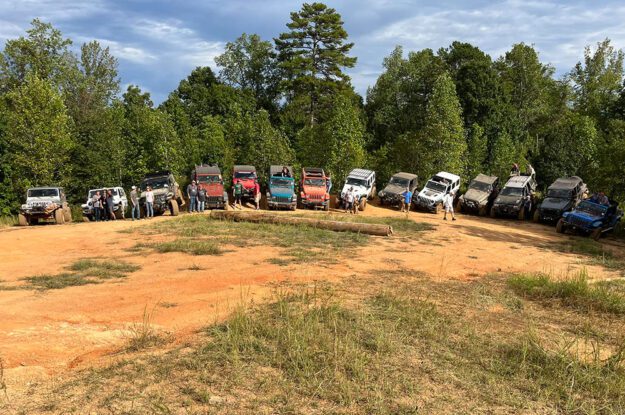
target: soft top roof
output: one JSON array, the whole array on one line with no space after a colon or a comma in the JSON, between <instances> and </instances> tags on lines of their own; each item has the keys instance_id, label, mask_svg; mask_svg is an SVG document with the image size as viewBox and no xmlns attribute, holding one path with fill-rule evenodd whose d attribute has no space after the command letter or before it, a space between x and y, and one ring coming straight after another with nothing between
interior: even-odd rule
<instances>
[{"instance_id":1,"label":"soft top roof","mask_svg":"<svg viewBox=\"0 0 625 415\"><path fill-rule=\"evenodd\" d=\"M256 168L254 166L248 165L235 165L234 167L234 171L252 172L256 172Z\"/></svg>"},{"instance_id":2,"label":"soft top roof","mask_svg":"<svg viewBox=\"0 0 625 415\"><path fill-rule=\"evenodd\" d=\"M270 168L270 176L275 176L280 174L284 166L285 165L271 165ZM291 177L293 177L293 171L292 166L286 166L288 170Z\"/></svg>"},{"instance_id":3,"label":"soft top roof","mask_svg":"<svg viewBox=\"0 0 625 415\"><path fill-rule=\"evenodd\" d=\"M159 177L167 176L171 174L171 172L169 171L163 171L159 172L149 173L145 175L145 179Z\"/></svg>"},{"instance_id":4,"label":"soft top roof","mask_svg":"<svg viewBox=\"0 0 625 415\"><path fill-rule=\"evenodd\" d=\"M506 184L505 187L517 188L521 188L525 186L532 178L531 176L521 175L517 176L514 176L510 177L510 178Z\"/></svg>"},{"instance_id":5,"label":"soft top roof","mask_svg":"<svg viewBox=\"0 0 625 415\"><path fill-rule=\"evenodd\" d=\"M473 180L477 181L482 183L491 184L495 183L498 179L498 177L494 176L490 176L483 174L479 173Z\"/></svg>"},{"instance_id":6,"label":"soft top roof","mask_svg":"<svg viewBox=\"0 0 625 415\"><path fill-rule=\"evenodd\" d=\"M401 172L394 174L392 177L404 178L405 179L411 180L418 177L417 176L417 175L410 173L402 172Z\"/></svg>"},{"instance_id":7,"label":"soft top roof","mask_svg":"<svg viewBox=\"0 0 625 415\"><path fill-rule=\"evenodd\" d=\"M43 186L39 187L33 187L26 189L29 190L37 190L54 189L63 190L63 188L62 187L54 186Z\"/></svg>"},{"instance_id":8,"label":"soft top roof","mask_svg":"<svg viewBox=\"0 0 625 415\"><path fill-rule=\"evenodd\" d=\"M559 178L550 185L548 189L559 189L568 190L573 189L582 182L581 178L577 176L570 176L572 177Z\"/></svg>"},{"instance_id":9,"label":"soft top roof","mask_svg":"<svg viewBox=\"0 0 625 415\"><path fill-rule=\"evenodd\" d=\"M325 177L325 173L323 169L322 168L310 167L304 167L303 169L303 173L305 176L312 177L324 178Z\"/></svg>"},{"instance_id":10,"label":"soft top roof","mask_svg":"<svg viewBox=\"0 0 625 415\"><path fill-rule=\"evenodd\" d=\"M206 165L197 165L194 170L196 175L197 174L221 174L220 168L218 166Z\"/></svg>"},{"instance_id":11,"label":"soft top roof","mask_svg":"<svg viewBox=\"0 0 625 415\"><path fill-rule=\"evenodd\" d=\"M375 174L372 170L362 169L354 169L349 173L348 177L354 178L365 179L366 179Z\"/></svg>"},{"instance_id":12,"label":"soft top roof","mask_svg":"<svg viewBox=\"0 0 625 415\"><path fill-rule=\"evenodd\" d=\"M436 178L436 177L445 179L453 182L454 181L458 180L461 178L459 176L446 172L438 172L433 178L433 179Z\"/></svg>"}]
</instances>

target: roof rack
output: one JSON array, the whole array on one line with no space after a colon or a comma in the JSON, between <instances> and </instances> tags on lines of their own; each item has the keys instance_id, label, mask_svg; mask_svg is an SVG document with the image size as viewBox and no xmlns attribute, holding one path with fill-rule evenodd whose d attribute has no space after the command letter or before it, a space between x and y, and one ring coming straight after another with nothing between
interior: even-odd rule
<instances>
[{"instance_id":1,"label":"roof rack","mask_svg":"<svg viewBox=\"0 0 625 415\"><path fill-rule=\"evenodd\" d=\"M366 179L375 173L371 170L361 169L354 169L349 173L348 177L363 179Z\"/></svg>"}]
</instances>

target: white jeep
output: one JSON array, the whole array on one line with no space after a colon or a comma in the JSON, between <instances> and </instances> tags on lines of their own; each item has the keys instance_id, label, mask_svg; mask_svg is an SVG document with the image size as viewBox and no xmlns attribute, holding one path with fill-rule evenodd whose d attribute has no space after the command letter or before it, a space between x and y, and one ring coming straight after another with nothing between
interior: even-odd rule
<instances>
[{"instance_id":1,"label":"white jeep","mask_svg":"<svg viewBox=\"0 0 625 415\"><path fill-rule=\"evenodd\" d=\"M18 217L19 226L25 226L37 224L40 220L45 221L51 220L58 224L62 224L66 222L71 222L72 218L70 208L67 203L65 194L62 188L58 187L40 187L28 189L27 194L26 203L21 206Z\"/></svg>"},{"instance_id":2,"label":"white jeep","mask_svg":"<svg viewBox=\"0 0 625 415\"><path fill-rule=\"evenodd\" d=\"M354 202L359 204L359 208L362 212L366 209L367 201L373 199L376 195L376 184L375 182L376 176L374 171L363 169L354 169L349 174L346 179L344 186L341 192L341 200L344 200L348 190L351 189L354 195Z\"/></svg>"},{"instance_id":3,"label":"white jeep","mask_svg":"<svg viewBox=\"0 0 625 415\"><path fill-rule=\"evenodd\" d=\"M93 210L93 198L98 190L102 196L108 190L112 191L114 205L113 209L116 219L124 219L128 204L128 200L125 191L122 187L106 187L108 188L93 189L89 190L87 202L81 205L84 221L91 221L95 220L95 214Z\"/></svg>"},{"instance_id":4,"label":"white jeep","mask_svg":"<svg viewBox=\"0 0 625 415\"><path fill-rule=\"evenodd\" d=\"M417 209L419 208L438 213L441 209L443 200L446 195L451 193L452 194L457 195L460 187L460 177L451 173L443 172L439 172L432 177L418 194L413 194L412 203Z\"/></svg>"}]
</instances>

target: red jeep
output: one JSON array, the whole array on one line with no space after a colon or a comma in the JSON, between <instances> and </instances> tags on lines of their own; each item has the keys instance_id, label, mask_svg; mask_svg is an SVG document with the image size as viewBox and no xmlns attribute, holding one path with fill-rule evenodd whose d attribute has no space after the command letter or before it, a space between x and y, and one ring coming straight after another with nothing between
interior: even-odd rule
<instances>
[{"instance_id":1,"label":"red jeep","mask_svg":"<svg viewBox=\"0 0 625 415\"><path fill-rule=\"evenodd\" d=\"M228 196L224 189L224 184L221 172L218 166L203 165L196 166L192 172L191 178L197 182L199 189L202 189L206 191L206 208L211 209L221 208L222 209L226 209L228 202Z\"/></svg>"},{"instance_id":2,"label":"red jeep","mask_svg":"<svg viewBox=\"0 0 625 415\"><path fill-rule=\"evenodd\" d=\"M243 192L242 199L249 199L253 200L255 184L258 180L255 167L248 165L235 165L233 175L233 185L238 181L242 183L243 187Z\"/></svg>"},{"instance_id":3,"label":"red jeep","mask_svg":"<svg viewBox=\"0 0 625 415\"><path fill-rule=\"evenodd\" d=\"M302 169L302 172L300 186L301 192L300 194L302 206L306 208L323 209L328 211L330 206L330 194L329 196L330 179L321 168L313 168L307 167Z\"/></svg>"}]
</instances>

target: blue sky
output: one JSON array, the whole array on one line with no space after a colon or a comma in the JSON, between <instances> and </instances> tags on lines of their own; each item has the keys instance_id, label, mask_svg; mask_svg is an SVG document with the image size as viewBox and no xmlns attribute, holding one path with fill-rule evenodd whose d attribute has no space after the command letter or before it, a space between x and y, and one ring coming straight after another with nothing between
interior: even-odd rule
<instances>
[{"instance_id":1,"label":"blue sky","mask_svg":"<svg viewBox=\"0 0 625 415\"><path fill-rule=\"evenodd\" d=\"M301 2L284 0L243 1L239 0L170 1L154 0L114 1L104 0L0 0L0 47L7 40L22 35L33 18L38 17L53 24L74 41L76 45L94 39L110 47L118 59L122 85L135 84L150 92L156 103L160 103L195 66L206 65L215 68L214 57L221 53L226 42L233 40L242 33L258 33L263 39L271 39L286 29L289 13L301 8ZM356 42L351 54L358 57L358 65L349 72L356 90L363 95L380 72L383 58L397 45L403 45L405 51L448 46L454 40L466 41L478 46L496 58L518 42L533 44L540 53L542 61L552 63L559 75L566 73L583 55L583 48L609 37L617 48L625 47L625 3L621 1L550 1L516 0L494 1L478 0L448 1L368 0L326 1L341 13L351 41Z\"/></svg>"}]
</instances>

